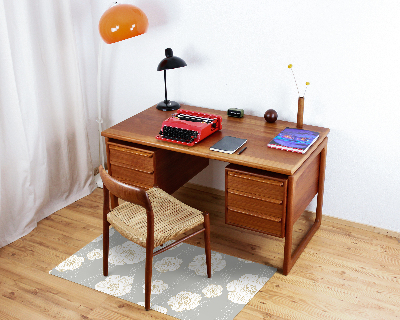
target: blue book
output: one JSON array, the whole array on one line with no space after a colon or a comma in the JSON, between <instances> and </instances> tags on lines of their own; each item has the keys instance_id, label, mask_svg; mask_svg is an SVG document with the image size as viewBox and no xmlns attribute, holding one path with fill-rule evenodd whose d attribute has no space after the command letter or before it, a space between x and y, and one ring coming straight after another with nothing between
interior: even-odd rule
<instances>
[{"instance_id":1,"label":"blue book","mask_svg":"<svg viewBox=\"0 0 400 320\"><path fill-rule=\"evenodd\" d=\"M271 148L294 152L304 154L310 147L319 137L319 133L313 131L287 127L278 134L267 146Z\"/></svg>"}]
</instances>

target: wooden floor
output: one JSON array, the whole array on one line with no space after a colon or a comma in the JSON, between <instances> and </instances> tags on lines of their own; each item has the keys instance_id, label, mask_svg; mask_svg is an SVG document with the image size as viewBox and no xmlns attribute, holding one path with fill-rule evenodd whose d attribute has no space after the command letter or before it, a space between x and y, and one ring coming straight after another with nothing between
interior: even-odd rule
<instances>
[{"instance_id":1,"label":"wooden floor","mask_svg":"<svg viewBox=\"0 0 400 320\"><path fill-rule=\"evenodd\" d=\"M189 185L180 189L174 196L199 209L210 212L212 228L211 235L212 250L221 252L277 267L278 271L234 319L241 320L282 319L363 319L400 319L400 239L357 228L353 225L331 218L323 218L322 225L297 262L288 276L283 276L280 270L283 259L284 240L229 226L224 225L224 198L217 192L200 192ZM49 271L102 233L101 208L102 190L98 189L94 193L41 221L36 229L20 240L0 249L0 319L66 319L70 320L77 319L175 319L153 311L145 312L142 307L50 275ZM310 213L305 213L296 224L296 242L304 235L313 218ZM203 246L202 235L190 243Z\"/></svg>"}]
</instances>

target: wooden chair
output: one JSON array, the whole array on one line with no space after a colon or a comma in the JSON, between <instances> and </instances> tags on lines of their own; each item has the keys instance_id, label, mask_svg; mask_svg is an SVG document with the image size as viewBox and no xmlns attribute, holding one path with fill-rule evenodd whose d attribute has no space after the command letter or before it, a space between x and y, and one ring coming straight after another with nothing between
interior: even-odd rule
<instances>
[{"instance_id":1,"label":"wooden chair","mask_svg":"<svg viewBox=\"0 0 400 320\"><path fill-rule=\"evenodd\" d=\"M145 289L145 309L150 310L151 285L153 256L165 251L193 236L204 231L207 272L208 277L211 278L210 224L208 214L192 208L176 199L159 188L154 187L146 191L142 189L125 184L113 178L100 165L99 169L103 184L104 199L103 214L103 270L104 276L108 276L109 234L110 223L123 237L146 248ZM203 228L154 252L154 248L171 240L203 223ZM126 202L110 210L110 196L122 199Z\"/></svg>"}]
</instances>

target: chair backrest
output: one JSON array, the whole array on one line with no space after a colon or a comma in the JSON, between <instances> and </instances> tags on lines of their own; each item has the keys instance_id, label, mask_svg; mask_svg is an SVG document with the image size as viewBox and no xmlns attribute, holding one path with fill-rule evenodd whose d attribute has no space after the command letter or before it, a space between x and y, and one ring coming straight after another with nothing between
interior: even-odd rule
<instances>
[{"instance_id":1,"label":"chair backrest","mask_svg":"<svg viewBox=\"0 0 400 320\"><path fill-rule=\"evenodd\" d=\"M145 190L132 186L128 185L117 180L109 175L104 168L100 165L99 169L100 175L104 185L108 190L112 194L117 197L124 200L141 206L145 208L147 212L151 212L152 210L151 204L147 194Z\"/></svg>"}]
</instances>

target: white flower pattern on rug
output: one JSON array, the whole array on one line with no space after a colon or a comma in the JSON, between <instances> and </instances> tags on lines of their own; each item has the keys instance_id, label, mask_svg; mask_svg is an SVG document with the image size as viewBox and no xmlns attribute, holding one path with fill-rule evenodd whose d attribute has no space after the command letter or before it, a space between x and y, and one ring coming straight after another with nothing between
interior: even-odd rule
<instances>
[{"instance_id":1,"label":"white flower pattern on rug","mask_svg":"<svg viewBox=\"0 0 400 320\"><path fill-rule=\"evenodd\" d=\"M87 258L90 260L94 260L103 258L103 251L104 250L96 249L92 251L87 254Z\"/></svg>"},{"instance_id":2,"label":"white flower pattern on rug","mask_svg":"<svg viewBox=\"0 0 400 320\"><path fill-rule=\"evenodd\" d=\"M173 257L166 257L161 260L162 261L158 261L154 264L154 268L160 272L164 273L162 272L174 271L178 269L183 261L181 259Z\"/></svg>"},{"instance_id":3,"label":"white flower pattern on rug","mask_svg":"<svg viewBox=\"0 0 400 320\"><path fill-rule=\"evenodd\" d=\"M263 286L267 282L268 278L259 277L256 275L249 274L245 274L238 279L240 280L235 280L227 284L227 288L229 292L228 299L233 302L239 304L247 304L251 299Z\"/></svg>"},{"instance_id":4,"label":"white flower pattern on rug","mask_svg":"<svg viewBox=\"0 0 400 320\"><path fill-rule=\"evenodd\" d=\"M202 276L207 276L207 271L206 256L207 255L204 254L194 257L193 261L189 264L189 269L195 271L196 274ZM212 273L217 272L215 271L220 271L226 267L226 261L222 259L222 255L219 253L212 253L211 256L211 267Z\"/></svg>"},{"instance_id":5,"label":"white flower pattern on rug","mask_svg":"<svg viewBox=\"0 0 400 320\"><path fill-rule=\"evenodd\" d=\"M206 296L204 297L211 298L216 297L222 295L223 287L220 285L210 284L212 285L209 285L202 290L202 293Z\"/></svg>"},{"instance_id":6,"label":"white flower pattern on rug","mask_svg":"<svg viewBox=\"0 0 400 320\"><path fill-rule=\"evenodd\" d=\"M116 246L110 249L109 262L110 263L115 265L134 264L138 263L145 260L146 254L146 249L130 241L128 241L120 245Z\"/></svg>"},{"instance_id":7,"label":"white flower pattern on rug","mask_svg":"<svg viewBox=\"0 0 400 320\"><path fill-rule=\"evenodd\" d=\"M132 288L132 284L134 279L133 277L116 275L108 276L105 280L100 282L95 285L95 289L104 293L112 295L117 297L122 296L130 292Z\"/></svg>"},{"instance_id":8,"label":"white flower pattern on rug","mask_svg":"<svg viewBox=\"0 0 400 320\"><path fill-rule=\"evenodd\" d=\"M151 294L160 294L165 290L168 288L168 284L161 280L153 280L151 284ZM145 293L145 285L143 285L143 293Z\"/></svg>"},{"instance_id":9,"label":"white flower pattern on rug","mask_svg":"<svg viewBox=\"0 0 400 320\"><path fill-rule=\"evenodd\" d=\"M171 308L173 310L179 312L181 312L185 310L191 310L196 308L199 304L201 299L201 295L195 293L183 291L182 291L177 294L177 295L170 298L167 303Z\"/></svg>"},{"instance_id":10,"label":"white flower pattern on rug","mask_svg":"<svg viewBox=\"0 0 400 320\"><path fill-rule=\"evenodd\" d=\"M67 259L63 262L58 265L55 269L61 272L70 271L77 269L81 266L84 261L84 259L83 257L79 257L75 255L73 255Z\"/></svg>"}]
</instances>

